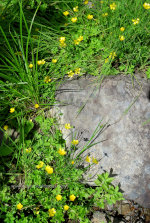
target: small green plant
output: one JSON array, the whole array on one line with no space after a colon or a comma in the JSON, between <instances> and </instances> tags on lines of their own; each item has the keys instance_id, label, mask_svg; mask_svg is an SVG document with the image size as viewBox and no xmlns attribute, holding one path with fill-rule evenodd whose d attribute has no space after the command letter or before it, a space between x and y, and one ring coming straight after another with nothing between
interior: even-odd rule
<instances>
[{"instance_id":1,"label":"small green plant","mask_svg":"<svg viewBox=\"0 0 150 223\"><path fill-rule=\"evenodd\" d=\"M2 191L0 196L1 204L0 212L1 214L1 219L5 222L48 222L64 222L68 219L78 220L83 223L90 222L88 217L92 212L92 207L96 205L104 209L104 203L113 204L118 200L122 200L123 196L119 191L119 186L115 187L111 184L113 180L107 172L98 176L98 179L94 182L98 185L95 189L82 183L83 179L83 174L88 168L84 168L78 164L83 158L72 159L73 155L65 149L65 140L63 139L59 129L57 129L57 121L53 118L45 118L42 113L34 119L34 122L28 121L23 118L18 120L18 125L19 137L15 142L16 145L13 151L13 159L6 164L7 157L3 157L3 164L1 167L1 176L2 182L0 186ZM77 140L72 141L73 145L78 144ZM10 170L6 173L5 168Z\"/></svg>"}]
</instances>

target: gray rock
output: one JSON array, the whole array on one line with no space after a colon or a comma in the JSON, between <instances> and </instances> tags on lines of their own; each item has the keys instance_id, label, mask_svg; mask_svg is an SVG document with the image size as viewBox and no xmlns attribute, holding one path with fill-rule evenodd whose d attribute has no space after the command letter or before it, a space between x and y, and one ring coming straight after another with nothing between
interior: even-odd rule
<instances>
[{"instance_id":1,"label":"gray rock","mask_svg":"<svg viewBox=\"0 0 150 223\"><path fill-rule=\"evenodd\" d=\"M91 223L107 223L107 221L105 217L105 214L101 212L97 211L95 211L93 215L93 217L91 221Z\"/></svg>"},{"instance_id":2,"label":"gray rock","mask_svg":"<svg viewBox=\"0 0 150 223\"><path fill-rule=\"evenodd\" d=\"M84 152L82 155L84 161L87 154L99 160L99 164L92 166L85 176L85 180L88 184L93 185L96 178L96 174L100 174L105 171L110 172L112 169L115 176L114 185L120 184L121 188L124 192L124 198L135 201L144 207L150 208L150 126L150 122L143 125L146 120L150 119L150 102L147 96L149 85L148 81L143 79L138 78L132 82L130 76L119 76L106 78L100 85L100 81L95 82L95 78L82 78L75 80L69 80L58 89L56 97L61 105L55 107L52 111L53 114L57 114L60 119L63 134L66 139L67 146L69 147L72 139L72 135L79 140L78 149L75 154L76 156L85 147L87 139L89 139L100 121L101 121L101 127L100 133L95 140L94 143L100 141L100 143L95 145ZM71 131L64 128L64 123L69 123L76 127ZM59 113L63 113L63 115L59 117ZM83 109L80 113L81 105ZM89 165L86 161L84 165ZM102 128L102 123L105 127Z\"/></svg>"}]
</instances>

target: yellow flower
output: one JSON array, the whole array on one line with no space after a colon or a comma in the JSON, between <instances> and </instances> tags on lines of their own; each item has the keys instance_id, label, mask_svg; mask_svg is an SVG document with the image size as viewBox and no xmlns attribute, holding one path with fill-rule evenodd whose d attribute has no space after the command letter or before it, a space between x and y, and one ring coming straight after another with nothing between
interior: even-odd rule
<instances>
[{"instance_id":1,"label":"yellow flower","mask_svg":"<svg viewBox=\"0 0 150 223\"><path fill-rule=\"evenodd\" d=\"M46 63L44 59L37 61L38 66L39 65L42 65Z\"/></svg>"},{"instance_id":2,"label":"yellow flower","mask_svg":"<svg viewBox=\"0 0 150 223\"><path fill-rule=\"evenodd\" d=\"M74 76L74 72L72 70L67 73L68 75L68 77L72 78Z\"/></svg>"},{"instance_id":3,"label":"yellow flower","mask_svg":"<svg viewBox=\"0 0 150 223\"><path fill-rule=\"evenodd\" d=\"M73 10L74 12L78 12L78 6L77 6L73 8Z\"/></svg>"},{"instance_id":4,"label":"yellow flower","mask_svg":"<svg viewBox=\"0 0 150 223\"><path fill-rule=\"evenodd\" d=\"M42 61L40 60L38 61L37 62L38 65L42 65Z\"/></svg>"},{"instance_id":5,"label":"yellow flower","mask_svg":"<svg viewBox=\"0 0 150 223\"><path fill-rule=\"evenodd\" d=\"M48 174L52 174L53 172L53 168L50 166L48 164L45 168L45 169Z\"/></svg>"},{"instance_id":6,"label":"yellow flower","mask_svg":"<svg viewBox=\"0 0 150 223\"><path fill-rule=\"evenodd\" d=\"M105 63L108 63L108 58L106 58L105 61Z\"/></svg>"},{"instance_id":7,"label":"yellow flower","mask_svg":"<svg viewBox=\"0 0 150 223\"><path fill-rule=\"evenodd\" d=\"M31 148L27 148L29 149L26 149L26 153L30 153L32 149Z\"/></svg>"},{"instance_id":8,"label":"yellow flower","mask_svg":"<svg viewBox=\"0 0 150 223\"><path fill-rule=\"evenodd\" d=\"M51 217L52 217L56 214L56 210L53 208L48 210L50 218Z\"/></svg>"},{"instance_id":9,"label":"yellow flower","mask_svg":"<svg viewBox=\"0 0 150 223\"><path fill-rule=\"evenodd\" d=\"M10 113L11 113L15 112L15 108L10 108Z\"/></svg>"},{"instance_id":10,"label":"yellow flower","mask_svg":"<svg viewBox=\"0 0 150 223\"><path fill-rule=\"evenodd\" d=\"M69 208L69 206L68 205L64 205L64 209L66 212Z\"/></svg>"},{"instance_id":11,"label":"yellow flower","mask_svg":"<svg viewBox=\"0 0 150 223\"><path fill-rule=\"evenodd\" d=\"M77 17L73 17L72 19L71 17L71 21L74 23L77 22Z\"/></svg>"},{"instance_id":12,"label":"yellow flower","mask_svg":"<svg viewBox=\"0 0 150 223\"><path fill-rule=\"evenodd\" d=\"M62 43L63 42L65 42L65 37L60 37L59 41Z\"/></svg>"},{"instance_id":13,"label":"yellow flower","mask_svg":"<svg viewBox=\"0 0 150 223\"><path fill-rule=\"evenodd\" d=\"M145 9L150 9L150 4L148 3L144 3L143 6Z\"/></svg>"},{"instance_id":14,"label":"yellow flower","mask_svg":"<svg viewBox=\"0 0 150 223\"><path fill-rule=\"evenodd\" d=\"M85 5L88 4L88 0L85 0L84 3Z\"/></svg>"},{"instance_id":15,"label":"yellow flower","mask_svg":"<svg viewBox=\"0 0 150 223\"><path fill-rule=\"evenodd\" d=\"M76 68L75 71L76 74L80 74L80 72L81 68Z\"/></svg>"},{"instance_id":16,"label":"yellow flower","mask_svg":"<svg viewBox=\"0 0 150 223\"><path fill-rule=\"evenodd\" d=\"M70 201L74 201L76 197L75 195L70 195L69 199L70 197Z\"/></svg>"},{"instance_id":17,"label":"yellow flower","mask_svg":"<svg viewBox=\"0 0 150 223\"><path fill-rule=\"evenodd\" d=\"M60 44L61 47L66 47L66 43L62 42Z\"/></svg>"},{"instance_id":18,"label":"yellow flower","mask_svg":"<svg viewBox=\"0 0 150 223\"><path fill-rule=\"evenodd\" d=\"M79 45L80 41L78 40L74 40L75 45Z\"/></svg>"},{"instance_id":19,"label":"yellow flower","mask_svg":"<svg viewBox=\"0 0 150 223\"><path fill-rule=\"evenodd\" d=\"M90 162L91 160L91 159L88 155L85 160L86 162Z\"/></svg>"},{"instance_id":20,"label":"yellow flower","mask_svg":"<svg viewBox=\"0 0 150 223\"><path fill-rule=\"evenodd\" d=\"M132 19L133 24L135 25L139 23L139 18L135 19Z\"/></svg>"},{"instance_id":21,"label":"yellow flower","mask_svg":"<svg viewBox=\"0 0 150 223\"><path fill-rule=\"evenodd\" d=\"M65 125L65 129L70 129L71 128L70 123L66 123Z\"/></svg>"},{"instance_id":22,"label":"yellow flower","mask_svg":"<svg viewBox=\"0 0 150 223\"><path fill-rule=\"evenodd\" d=\"M29 68L33 68L33 64L30 63L29 66Z\"/></svg>"},{"instance_id":23,"label":"yellow flower","mask_svg":"<svg viewBox=\"0 0 150 223\"><path fill-rule=\"evenodd\" d=\"M101 5L103 2L104 1L100 1Z\"/></svg>"},{"instance_id":24,"label":"yellow flower","mask_svg":"<svg viewBox=\"0 0 150 223\"><path fill-rule=\"evenodd\" d=\"M125 29L126 28L122 27L119 29L123 32Z\"/></svg>"},{"instance_id":25,"label":"yellow flower","mask_svg":"<svg viewBox=\"0 0 150 223\"><path fill-rule=\"evenodd\" d=\"M8 125L4 125L3 129L6 131L8 129Z\"/></svg>"},{"instance_id":26,"label":"yellow flower","mask_svg":"<svg viewBox=\"0 0 150 223\"><path fill-rule=\"evenodd\" d=\"M117 55L116 56L116 52L111 52L109 56L109 58L110 58L114 59Z\"/></svg>"},{"instance_id":27,"label":"yellow flower","mask_svg":"<svg viewBox=\"0 0 150 223\"><path fill-rule=\"evenodd\" d=\"M61 155L66 155L66 151L64 149L60 148L59 147L58 153Z\"/></svg>"},{"instance_id":28,"label":"yellow flower","mask_svg":"<svg viewBox=\"0 0 150 223\"><path fill-rule=\"evenodd\" d=\"M57 59L52 59L52 63L56 63L57 61Z\"/></svg>"},{"instance_id":29,"label":"yellow flower","mask_svg":"<svg viewBox=\"0 0 150 223\"><path fill-rule=\"evenodd\" d=\"M43 161L39 161L39 164L35 167L38 169L42 168L44 164L44 162Z\"/></svg>"},{"instance_id":30,"label":"yellow flower","mask_svg":"<svg viewBox=\"0 0 150 223\"><path fill-rule=\"evenodd\" d=\"M115 3L111 3L113 4L110 4L110 8L111 10L115 10L117 5Z\"/></svg>"},{"instance_id":31,"label":"yellow flower","mask_svg":"<svg viewBox=\"0 0 150 223\"><path fill-rule=\"evenodd\" d=\"M93 19L93 15L90 15L90 13L87 17L89 20Z\"/></svg>"},{"instance_id":32,"label":"yellow flower","mask_svg":"<svg viewBox=\"0 0 150 223\"><path fill-rule=\"evenodd\" d=\"M50 76L46 76L44 79L44 82L47 83L51 82Z\"/></svg>"},{"instance_id":33,"label":"yellow flower","mask_svg":"<svg viewBox=\"0 0 150 223\"><path fill-rule=\"evenodd\" d=\"M20 202L18 205L17 203L17 209L20 210L24 207L23 206Z\"/></svg>"},{"instance_id":34,"label":"yellow flower","mask_svg":"<svg viewBox=\"0 0 150 223\"><path fill-rule=\"evenodd\" d=\"M62 197L61 195L57 195L56 198L57 201L59 201L63 198Z\"/></svg>"},{"instance_id":35,"label":"yellow flower","mask_svg":"<svg viewBox=\"0 0 150 223\"><path fill-rule=\"evenodd\" d=\"M103 13L102 16L104 17L108 16L108 13Z\"/></svg>"},{"instance_id":36,"label":"yellow flower","mask_svg":"<svg viewBox=\"0 0 150 223\"><path fill-rule=\"evenodd\" d=\"M72 166L74 163L74 161L71 161Z\"/></svg>"},{"instance_id":37,"label":"yellow flower","mask_svg":"<svg viewBox=\"0 0 150 223\"><path fill-rule=\"evenodd\" d=\"M73 145L76 145L80 142L78 140L74 140L71 142Z\"/></svg>"},{"instance_id":38,"label":"yellow flower","mask_svg":"<svg viewBox=\"0 0 150 223\"><path fill-rule=\"evenodd\" d=\"M120 41L123 41L125 38L123 35L121 36L119 36Z\"/></svg>"},{"instance_id":39,"label":"yellow flower","mask_svg":"<svg viewBox=\"0 0 150 223\"><path fill-rule=\"evenodd\" d=\"M83 40L83 36L78 36L80 37L76 40L81 41Z\"/></svg>"},{"instance_id":40,"label":"yellow flower","mask_svg":"<svg viewBox=\"0 0 150 223\"><path fill-rule=\"evenodd\" d=\"M39 104L35 104L34 108L35 107L37 110L39 108Z\"/></svg>"},{"instance_id":41,"label":"yellow flower","mask_svg":"<svg viewBox=\"0 0 150 223\"><path fill-rule=\"evenodd\" d=\"M43 59L42 58L41 63L42 65L46 63L47 62Z\"/></svg>"},{"instance_id":42,"label":"yellow flower","mask_svg":"<svg viewBox=\"0 0 150 223\"><path fill-rule=\"evenodd\" d=\"M96 158L92 157L92 162L96 164L98 164L98 162Z\"/></svg>"},{"instance_id":43,"label":"yellow flower","mask_svg":"<svg viewBox=\"0 0 150 223\"><path fill-rule=\"evenodd\" d=\"M66 11L62 13L66 16L70 14L68 13L70 12Z\"/></svg>"}]
</instances>

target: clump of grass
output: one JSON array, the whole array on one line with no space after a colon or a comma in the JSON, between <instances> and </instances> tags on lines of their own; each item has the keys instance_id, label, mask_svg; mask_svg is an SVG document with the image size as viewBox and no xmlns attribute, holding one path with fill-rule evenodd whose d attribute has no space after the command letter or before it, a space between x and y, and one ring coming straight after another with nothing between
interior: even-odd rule
<instances>
[{"instance_id":1,"label":"clump of grass","mask_svg":"<svg viewBox=\"0 0 150 223\"><path fill-rule=\"evenodd\" d=\"M51 48L48 44L50 41L48 28L41 31L41 44L40 50L43 51L43 55L47 55L49 51L49 56L59 58L59 64L56 65L61 68L62 73L67 75L67 72L72 71L76 68L81 68L82 73L88 73L92 75L101 75L118 74L119 72L132 73L137 69L144 69L149 67L149 25L148 19L149 15L149 9L145 8L143 2L139 1L133 1L93 1L91 7L83 2L79 4L74 4L74 8L66 7L59 8L59 12L61 12L64 18L62 20L60 33L55 40L55 47ZM60 44L59 37L66 37L65 44Z\"/></svg>"}]
</instances>

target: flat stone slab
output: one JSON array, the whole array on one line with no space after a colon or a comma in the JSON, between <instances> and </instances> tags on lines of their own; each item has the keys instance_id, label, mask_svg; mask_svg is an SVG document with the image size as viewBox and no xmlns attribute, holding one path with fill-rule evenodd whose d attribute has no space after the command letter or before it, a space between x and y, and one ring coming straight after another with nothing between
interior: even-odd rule
<instances>
[{"instance_id":1,"label":"flat stone slab","mask_svg":"<svg viewBox=\"0 0 150 223\"><path fill-rule=\"evenodd\" d=\"M82 78L74 80L69 80L60 87L57 92L56 99L62 104L53 108L53 113L63 113L60 119L60 123L62 124L62 131L68 147L71 145L72 135L79 140L79 149L76 153L76 156L83 148L92 135L99 122L101 121L100 126L104 125L99 134L93 143L101 141L84 152L82 155L85 161L86 156L88 155L99 160L98 164L91 167L85 177L86 182L91 185L94 185L94 181L96 178L96 174L100 174L105 171L110 172L111 169L114 176L115 176L114 185L120 184L121 188L124 192L124 197L127 199L133 200L146 208L150 208L150 122L145 124L143 123L150 118L150 102L147 95L149 90L150 85L147 80L138 78L137 80L131 81L131 77L120 75L121 76L110 77L103 80L101 84L94 77ZM72 134L69 134L71 131L64 128L64 123L69 123L76 128L72 129L72 133ZM86 161L84 165L89 165Z\"/></svg>"}]
</instances>

